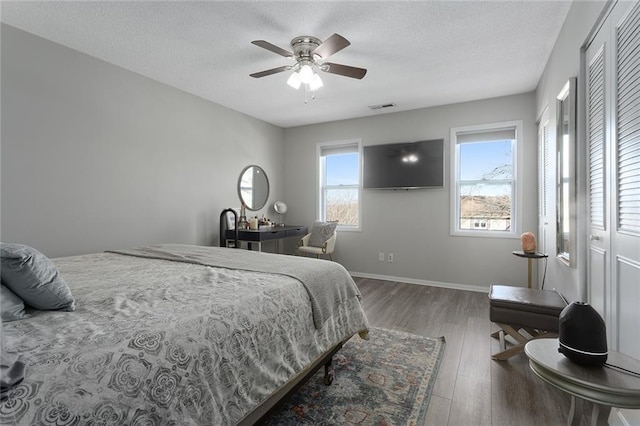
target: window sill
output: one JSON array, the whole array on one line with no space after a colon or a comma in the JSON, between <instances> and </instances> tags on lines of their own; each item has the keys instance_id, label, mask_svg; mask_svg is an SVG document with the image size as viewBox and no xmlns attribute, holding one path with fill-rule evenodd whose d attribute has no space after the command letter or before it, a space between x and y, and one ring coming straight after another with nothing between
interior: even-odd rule
<instances>
[{"instance_id":1,"label":"window sill","mask_svg":"<svg viewBox=\"0 0 640 426\"><path fill-rule=\"evenodd\" d=\"M455 237L464 237L487 238L496 238L511 239L515 239L519 238L519 234L515 232L511 231L484 231L462 230L459 230L450 232L450 236Z\"/></svg>"},{"instance_id":2,"label":"window sill","mask_svg":"<svg viewBox=\"0 0 640 426\"><path fill-rule=\"evenodd\" d=\"M337 231L344 232L362 232L362 228L358 226L344 226L338 225L336 229Z\"/></svg>"}]
</instances>

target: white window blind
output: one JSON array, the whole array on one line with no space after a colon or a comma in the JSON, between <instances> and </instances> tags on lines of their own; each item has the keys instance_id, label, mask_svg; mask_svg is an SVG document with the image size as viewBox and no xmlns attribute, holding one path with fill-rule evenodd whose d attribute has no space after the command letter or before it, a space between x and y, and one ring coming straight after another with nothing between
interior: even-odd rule
<instances>
[{"instance_id":1,"label":"white window blind","mask_svg":"<svg viewBox=\"0 0 640 426\"><path fill-rule=\"evenodd\" d=\"M482 142L489 141L512 140L516 140L516 129L512 126L511 128L499 129L494 129L486 131L476 131L460 133L457 133L457 143Z\"/></svg>"},{"instance_id":2,"label":"white window blind","mask_svg":"<svg viewBox=\"0 0 640 426\"><path fill-rule=\"evenodd\" d=\"M358 152L358 143L351 143L351 144L331 146L320 146L320 155L324 157L330 155L334 155L354 153Z\"/></svg>"}]
</instances>

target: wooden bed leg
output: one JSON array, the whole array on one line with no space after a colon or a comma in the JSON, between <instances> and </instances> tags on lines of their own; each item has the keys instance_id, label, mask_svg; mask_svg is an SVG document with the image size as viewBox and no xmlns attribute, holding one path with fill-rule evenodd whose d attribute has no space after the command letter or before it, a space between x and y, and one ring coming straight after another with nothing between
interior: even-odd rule
<instances>
[{"instance_id":1,"label":"wooden bed leg","mask_svg":"<svg viewBox=\"0 0 640 426\"><path fill-rule=\"evenodd\" d=\"M328 386L332 384L334 376L330 370L330 367L332 363L332 358L331 358L325 363L324 367L325 369L325 373L323 377L323 383Z\"/></svg>"}]
</instances>

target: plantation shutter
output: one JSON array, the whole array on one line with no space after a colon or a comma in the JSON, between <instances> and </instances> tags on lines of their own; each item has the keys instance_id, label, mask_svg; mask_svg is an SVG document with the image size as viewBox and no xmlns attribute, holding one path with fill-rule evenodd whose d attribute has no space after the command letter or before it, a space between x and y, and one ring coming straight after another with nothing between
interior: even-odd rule
<instances>
[{"instance_id":1,"label":"plantation shutter","mask_svg":"<svg viewBox=\"0 0 640 426\"><path fill-rule=\"evenodd\" d=\"M552 192L554 176L552 176L551 155L551 151L549 139L549 122L547 122L544 127L543 140L543 170L544 174L543 181L544 189L543 206L543 213L544 217L549 217L550 213L550 209L549 207L552 203L550 199Z\"/></svg>"},{"instance_id":2,"label":"plantation shutter","mask_svg":"<svg viewBox=\"0 0 640 426\"><path fill-rule=\"evenodd\" d=\"M636 3L616 33L617 49L616 55L617 61L617 184L618 229L640 235L640 3Z\"/></svg>"},{"instance_id":3,"label":"plantation shutter","mask_svg":"<svg viewBox=\"0 0 640 426\"><path fill-rule=\"evenodd\" d=\"M551 169L549 139L549 124L548 120L539 125L539 156L540 160L538 185L539 209L540 222L544 223L549 214L549 199L552 186L552 182L550 179L554 178L550 173Z\"/></svg>"},{"instance_id":4,"label":"plantation shutter","mask_svg":"<svg viewBox=\"0 0 640 426\"><path fill-rule=\"evenodd\" d=\"M587 100L589 155L589 174L590 214L591 226L600 229L605 229L605 111L604 104L605 100L604 75L604 45L594 57L588 67L587 88Z\"/></svg>"}]
</instances>

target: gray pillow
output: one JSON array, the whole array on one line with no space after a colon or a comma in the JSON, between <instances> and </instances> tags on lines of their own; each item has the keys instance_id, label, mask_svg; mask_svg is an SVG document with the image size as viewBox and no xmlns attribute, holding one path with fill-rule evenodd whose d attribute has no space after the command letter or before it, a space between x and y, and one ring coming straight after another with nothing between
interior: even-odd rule
<instances>
[{"instance_id":1,"label":"gray pillow","mask_svg":"<svg viewBox=\"0 0 640 426\"><path fill-rule=\"evenodd\" d=\"M0 316L2 321L9 322L27 318L30 316L25 311L24 301L21 299L5 286L0 284Z\"/></svg>"},{"instance_id":2,"label":"gray pillow","mask_svg":"<svg viewBox=\"0 0 640 426\"><path fill-rule=\"evenodd\" d=\"M315 222L312 229L311 235L309 241L309 246L318 247L322 247L327 240L333 235L335 230L337 226L337 222Z\"/></svg>"},{"instance_id":3,"label":"gray pillow","mask_svg":"<svg viewBox=\"0 0 640 426\"><path fill-rule=\"evenodd\" d=\"M18 296L28 305L41 310L58 310L75 311L75 301L66 283L59 274L57 269L51 260L35 249L21 244L11 244L1 243L0 248L1 266L0 273L3 284Z\"/></svg>"}]
</instances>

